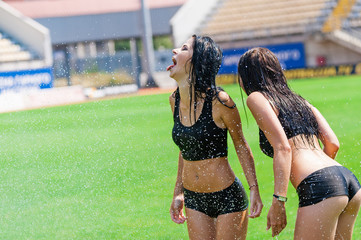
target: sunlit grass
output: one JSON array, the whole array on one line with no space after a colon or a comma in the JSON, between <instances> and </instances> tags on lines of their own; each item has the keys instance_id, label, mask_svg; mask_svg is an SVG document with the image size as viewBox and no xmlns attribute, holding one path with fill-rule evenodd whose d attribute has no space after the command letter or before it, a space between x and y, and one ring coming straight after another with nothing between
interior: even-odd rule
<instances>
[{"instance_id":1,"label":"sunlit grass","mask_svg":"<svg viewBox=\"0 0 361 240\"><path fill-rule=\"evenodd\" d=\"M172 223L168 212L171 201L177 168L177 149L171 138L172 117L167 94L99 101L83 104L4 114L0 114L0 154L1 158L0 179L1 196L0 201L0 239L188 239L186 226ZM337 160L349 168L361 179L360 157L361 125L361 97L360 93L361 83L358 76L322 79L296 80L291 82L293 89L307 99L322 112L340 139L341 147ZM261 153L258 146L258 137L257 126L248 110L248 125L243 109L238 86L228 84L225 88L236 102L242 117L244 133L254 153L262 198L265 206L261 218L251 219L249 224L248 239L271 239L271 233L266 231L266 215L271 202L273 189L272 160ZM278 239L291 239L297 210L297 195L294 189L290 186L287 205L288 226ZM229 141L229 158L236 175L246 184L231 141ZM361 238L361 220L359 216L355 228L354 239Z\"/></svg>"}]
</instances>

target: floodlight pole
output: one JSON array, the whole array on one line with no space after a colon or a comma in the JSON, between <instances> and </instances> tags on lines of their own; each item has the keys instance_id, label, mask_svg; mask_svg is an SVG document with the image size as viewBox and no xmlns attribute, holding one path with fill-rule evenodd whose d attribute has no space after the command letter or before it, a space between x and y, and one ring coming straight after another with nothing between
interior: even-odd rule
<instances>
[{"instance_id":1,"label":"floodlight pole","mask_svg":"<svg viewBox=\"0 0 361 240\"><path fill-rule=\"evenodd\" d=\"M141 67L139 66L138 57L138 52L136 40L135 38L131 38L130 41L130 47L132 59L132 67L133 77L135 77L137 87L140 88L141 88L140 76L140 71Z\"/></svg>"},{"instance_id":2,"label":"floodlight pole","mask_svg":"<svg viewBox=\"0 0 361 240\"><path fill-rule=\"evenodd\" d=\"M154 55L153 42L152 35L151 22L149 10L146 4L146 0L141 0L142 12L142 29L142 38L143 48L144 60L143 64L145 68L145 72L147 73L147 80L146 87L157 87L157 85L154 80L153 76L154 70Z\"/></svg>"},{"instance_id":3,"label":"floodlight pole","mask_svg":"<svg viewBox=\"0 0 361 240\"><path fill-rule=\"evenodd\" d=\"M65 76L67 80L67 85L70 86L72 85L71 78L71 58L70 49L68 45L67 44L64 48L65 62L64 69L65 67Z\"/></svg>"}]
</instances>

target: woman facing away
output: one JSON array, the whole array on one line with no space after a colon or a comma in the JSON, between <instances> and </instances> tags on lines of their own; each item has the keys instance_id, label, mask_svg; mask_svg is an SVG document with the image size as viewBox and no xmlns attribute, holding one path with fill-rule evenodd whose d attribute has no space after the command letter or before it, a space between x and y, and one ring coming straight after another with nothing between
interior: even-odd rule
<instances>
[{"instance_id":1,"label":"woman facing away","mask_svg":"<svg viewBox=\"0 0 361 240\"><path fill-rule=\"evenodd\" d=\"M222 61L222 52L210 37L200 37L194 35L179 48L173 50L173 64L166 69L170 72L170 77L176 80L179 88L169 97L174 119L174 125L172 133L173 140L180 149L177 176L173 199L170 209L170 214L173 221L179 224L187 221L188 232L190 239L245 239L248 221L247 214L248 202L246 193L241 183L236 177L229 164L227 157L227 132L228 130L235 146L236 152L244 172L250 189L250 217L258 217L263 206L260 198L252 153L243 135L239 113L234 103L227 93L218 89L215 84L215 78ZM186 217L182 214L184 205Z\"/></svg>"},{"instance_id":2,"label":"woman facing away","mask_svg":"<svg viewBox=\"0 0 361 240\"><path fill-rule=\"evenodd\" d=\"M263 152L269 156L273 157L274 185L273 201L267 216L267 229L272 228L272 236L278 235L287 225L285 206L289 179L297 191L299 198L299 204L294 235L294 239L351 239L354 225L361 203L361 197L360 184L354 174L334 160L339 147L339 141L325 119L318 110L301 97L290 90L279 62L275 55L269 50L265 48L254 48L242 55L238 64L239 83L248 96L247 105L251 111L260 129L260 145ZM323 149L321 147L318 140L322 141Z\"/></svg>"}]
</instances>

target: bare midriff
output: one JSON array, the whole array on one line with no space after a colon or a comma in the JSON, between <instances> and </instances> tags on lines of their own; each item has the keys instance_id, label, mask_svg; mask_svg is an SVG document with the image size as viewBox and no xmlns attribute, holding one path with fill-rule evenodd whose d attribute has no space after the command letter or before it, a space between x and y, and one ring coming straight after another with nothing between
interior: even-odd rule
<instances>
[{"instance_id":1,"label":"bare midriff","mask_svg":"<svg viewBox=\"0 0 361 240\"><path fill-rule=\"evenodd\" d=\"M183 173L182 177L183 183L183 187L191 191L206 193L219 191L224 189L228 187L233 183L235 179L235 175L229 164L227 157L220 157L218 158L208 159L197 161L191 161L183 160Z\"/></svg>"},{"instance_id":2,"label":"bare midriff","mask_svg":"<svg viewBox=\"0 0 361 240\"><path fill-rule=\"evenodd\" d=\"M323 168L331 166L341 165L333 159L326 155L321 148L316 137L314 137L314 147L306 144L301 144L303 143L300 135L290 139L289 140L292 150L292 154L291 175L290 179L292 184L296 189L302 180L312 173ZM297 148L295 145L293 140L296 140L297 144Z\"/></svg>"}]
</instances>

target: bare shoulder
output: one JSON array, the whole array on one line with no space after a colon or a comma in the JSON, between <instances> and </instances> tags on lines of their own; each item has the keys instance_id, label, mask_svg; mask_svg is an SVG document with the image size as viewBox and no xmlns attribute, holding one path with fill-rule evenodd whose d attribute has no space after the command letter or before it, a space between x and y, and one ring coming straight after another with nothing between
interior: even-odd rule
<instances>
[{"instance_id":1,"label":"bare shoulder","mask_svg":"<svg viewBox=\"0 0 361 240\"><path fill-rule=\"evenodd\" d=\"M217 93L217 99L218 99L217 103L219 103L229 108L235 108L235 103L229 95L229 94L222 90Z\"/></svg>"},{"instance_id":2,"label":"bare shoulder","mask_svg":"<svg viewBox=\"0 0 361 240\"><path fill-rule=\"evenodd\" d=\"M171 105L174 105L175 101L175 92L173 92L169 97L169 101Z\"/></svg>"},{"instance_id":3,"label":"bare shoulder","mask_svg":"<svg viewBox=\"0 0 361 240\"><path fill-rule=\"evenodd\" d=\"M309 108L314 109L316 108L310 103L306 100L305 101L306 104Z\"/></svg>"},{"instance_id":4,"label":"bare shoulder","mask_svg":"<svg viewBox=\"0 0 361 240\"><path fill-rule=\"evenodd\" d=\"M174 110L175 100L175 92L173 92L169 97L169 102L173 113Z\"/></svg>"},{"instance_id":5,"label":"bare shoulder","mask_svg":"<svg viewBox=\"0 0 361 240\"><path fill-rule=\"evenodd\" d=\"M220 90L222 91L217 92L215 99L213 100L214 105L213 118L215 122L219 127L223 128L234 129L239 128L240 124L240 118L238 110L235 103L231 98L228 93L224 92L226 91Z\"/></svg>"},{"instance_id":6,"label":"bare shoulder","mask_svg":"<svg viewBox=\"0 0 361 240\"><path fill-rule=\"evenodd\" d=\"M248 96L246 101L247 105L249 108L254 107L256 107L266 103L268 103L268 101L262 93L258 92L253 92Z\"/></svg>"}]
</instances>

